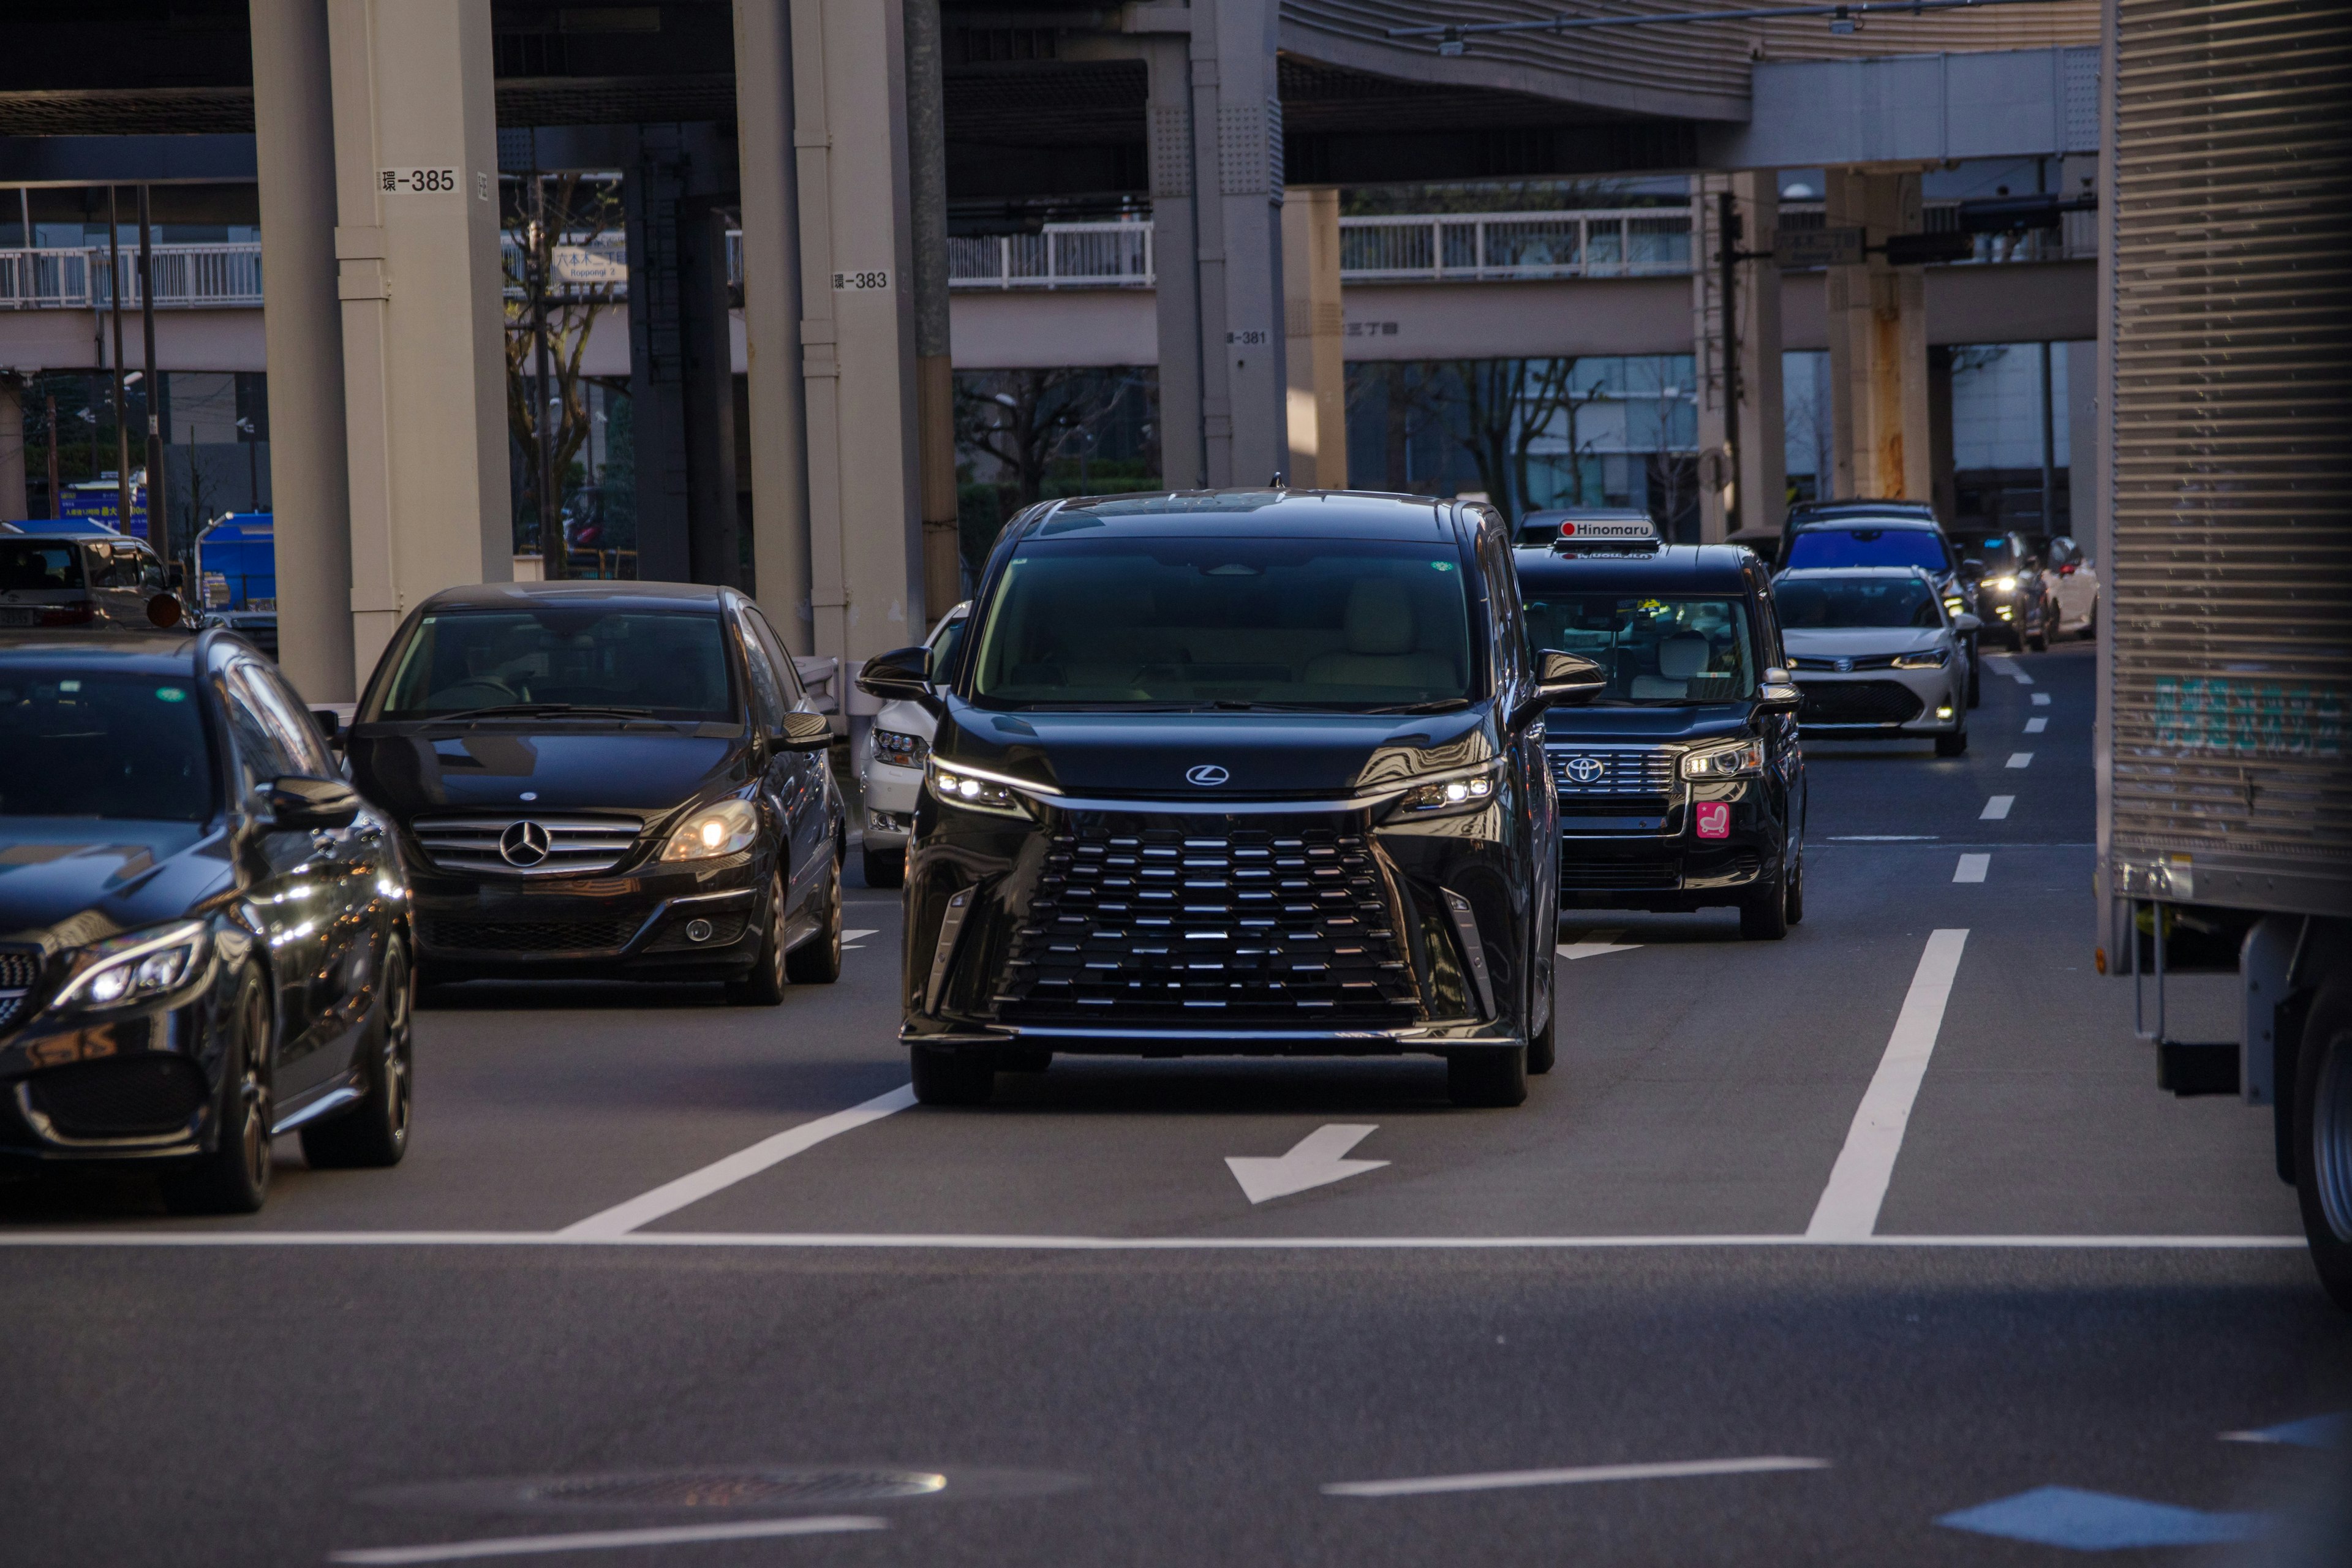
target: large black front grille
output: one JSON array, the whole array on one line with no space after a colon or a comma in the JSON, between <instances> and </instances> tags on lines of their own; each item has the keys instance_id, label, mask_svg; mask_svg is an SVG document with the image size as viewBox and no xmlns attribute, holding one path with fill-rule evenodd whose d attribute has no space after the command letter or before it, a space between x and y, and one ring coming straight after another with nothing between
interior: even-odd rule
<instances>
[{"instance_id":1,"label":"large black front grille","mask_svg":"<svg viewBox=\"0 0 2352 1568\"><path fill-rule=\"evenodd\" d=\"M625 944L641 922L638 919L611 917L570 921L488 921L446 917L429 917L423 921L422 939L426 947L459 957L609 952Z\"/></svg>"},{"instance_id":2,"label":"large black front grille","mask_svg":"<svg viewBox=\"0 0 2352 1568\"><path fill-rule=\"evenodd\" d=\"M1908 687L1895 681L1811 682L1801 689L1800 725L1898 725L1916 718L1923 709L1920 699Z\"/></svg>"},{"instance_id":3,"label":"large black front grille","mask_svg":"<svg viewBox=\"0 0 2352 1568\"><path fill-rule=\"evenodd\" d=\"M0 952L0 1031L12 1026L25 1008L28 993L38 980L41 960L37 953L20 952Z\"/></svg>"},{"instance_id":4,"label":"large black front grille","mask_svg":"<svg viewBox=\"0 0 2352 1568\"><path fill-rule=\"evenodd\" d=\"M996 1002L1007 1021L1171 1024L1213 1029L1256 1024L1318 1028L1341 1024L1393 1026L1418 1021L1423 1012L1386 878L1365 836L1329 828L1243 830L1211 837L1169 828L1121 834L1068 830L1054 838L1028 918L1018 931Z\"/></svg>"},{"instance_id":5,"label":"large black front grille","mask_svg":"<svg viewBox=\"0 0 2352 1568\"><path fill-rule=\"evenodd\" d=\"M201 1070L192 1061L175 1055L110 1058L69 1065L38 1073L29 1080L30 1102L63 1136L87 1139L166 1135L182 1129L208 1099L208 1089Z\"/></svg>"},{"instance_id":6,"label":"large black front grille","mask_svg":"<svg viewBox=\"0 0 2352 1568\"><path fill-rule=\"evenodd\" d=\"M1666 796L1674 787L1678 753L1674 749L1654 747L1607 749L1555 746L1549 749L1548 758L1559 794L1564 797L1637 795L1650 797Z\"/></svg>"}]
</instances>

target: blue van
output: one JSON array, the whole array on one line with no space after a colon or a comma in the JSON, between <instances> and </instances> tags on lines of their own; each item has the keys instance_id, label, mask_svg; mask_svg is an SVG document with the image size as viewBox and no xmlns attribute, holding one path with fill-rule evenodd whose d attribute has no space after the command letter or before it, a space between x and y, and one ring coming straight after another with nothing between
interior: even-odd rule
<instances>
[{"instance_id":1,"label":"blue van","mask_svg":"<svg viewBox=\"0 0 2352 1568\"><path fill-rule=\"evenodd\" d=\"M278 652L273 513L227 513L198 535L195 551L202 604L212 621L235 630L275 658Z\"/></svg>"}]
</instances>

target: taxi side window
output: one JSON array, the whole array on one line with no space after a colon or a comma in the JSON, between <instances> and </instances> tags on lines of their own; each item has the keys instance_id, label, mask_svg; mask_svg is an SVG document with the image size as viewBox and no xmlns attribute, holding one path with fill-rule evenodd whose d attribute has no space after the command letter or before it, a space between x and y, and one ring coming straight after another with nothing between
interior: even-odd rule
<instances>
[{"instance_id":1,"label":"taxi side window","mask_svg":"<svg viewBox=\"0 0 2352 1568\"><path fill-rule=\"evenodd\" d=\"M1762 579L1761 574L1750 572L1748 575L1752 599L1758 613L1758 630L1761 640L1762 666L1786 668L1786 660L1777 611L1769 583Z\"/></svg>"}]
</instances>

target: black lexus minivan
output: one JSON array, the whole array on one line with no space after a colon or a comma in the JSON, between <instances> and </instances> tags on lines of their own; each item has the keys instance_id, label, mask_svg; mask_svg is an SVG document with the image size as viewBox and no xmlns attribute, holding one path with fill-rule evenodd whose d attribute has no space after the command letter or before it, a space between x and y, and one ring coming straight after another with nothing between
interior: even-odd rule
<instances>
[{"instance_id":1,"label":"black lexus minivan","mask_svg":"<svg viewBox=\"0 0 2352 1568\"><path fill-rule=\"evenodd\" d=\"M1565 906L1674 910L1737 907L1745 938L1776 941L1802 918L1806 788L1797 716L1799 691L1790 679L1766 568L1748 550L1732 545L1664 545L1646 521L1570 529L1552 543L1516 551L1527 622L1537 643L1582 655L1601 667L1607 684L1588 704L1551 718L1546 739L1559 795L1561 900Z\"/></svg>"},{"instance_id":2,"label":"black lexus minivan","mask_svg":"<svg viewBox=\"0 0 2352 1568\"><path fill-rule=\"evenodd\" d=\"M1555 911L1553 793L1540 743L1545 710L1596 689L1589 663L1528 647L1505 522L1485 505L1412 497L1265 489L1051 501L1015 519L995 546L953 667L932 671L920 647L870 659L859 679L871 695L926 700L940 715L906 867L903 1013L917 1098L934 1104L984 1100L998 1070L1041 1070L1056 1051L1138 1055L1439 1055L1458 1104L1512 1105L1551 1060Z\"/></svg>"}]
</instances>

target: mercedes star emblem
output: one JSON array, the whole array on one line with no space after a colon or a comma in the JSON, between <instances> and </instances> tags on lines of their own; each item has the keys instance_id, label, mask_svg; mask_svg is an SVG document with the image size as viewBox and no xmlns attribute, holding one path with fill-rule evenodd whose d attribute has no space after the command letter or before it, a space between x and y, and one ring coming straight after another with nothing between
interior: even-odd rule
<instances>
[{"instance_id":1,"label":"mercedes star emblem","mask_svg":"<svg viewBox=\"0 0 2352 1568\"><path fill-rule=\"evenodd\" d=\"M1607 770L1603 759L1594 756L1574 756L1567 761L1564 770L1571 782L1581 784L1591 784L1600 780Z\"/></svg>"},{"instance_id":2,"label":"mercedes star emblem","mask_svg":"<svg viewBox=\"0 0 2352 1568\"><path fill-rule=\"evenodd\" d=\"M1227 768L1217 764L1200 764L1190 769L1185 775L1189 783L1200 787L1214 787L1227 783L1230 776Z\"/></svg>"},{"instance_id":3,"label":"mercedes star emblem","mask_svg":"<svg viewBox=\"0 0 2352 1568\"><path fill-rule=\"evenodd\" d=\"M546 828L534 821L524 820L512 823L501 835L499 844L500 855L512 866L526 868L536 866L547 858L551 847L551 836Z\"/></svg>"}]
</instances>

